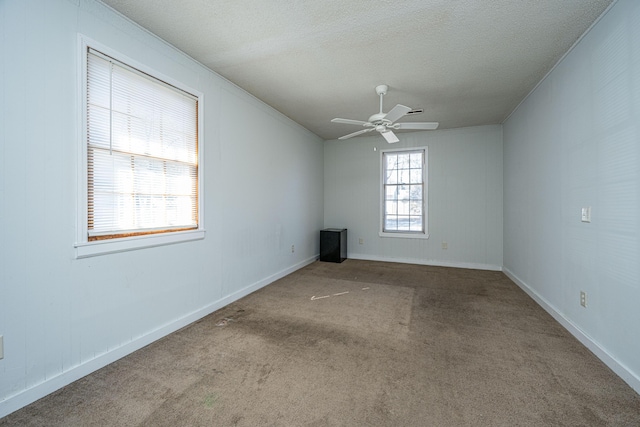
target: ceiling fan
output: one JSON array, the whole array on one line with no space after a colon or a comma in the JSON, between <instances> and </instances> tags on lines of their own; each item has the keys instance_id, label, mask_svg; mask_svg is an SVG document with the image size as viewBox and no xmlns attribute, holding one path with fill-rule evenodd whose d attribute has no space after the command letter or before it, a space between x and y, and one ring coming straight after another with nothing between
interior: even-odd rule
<instances>
[{"instance_id":1,"label":"ceiling fan","mask_svg":"<svg viewBox=\"0 0 640 427\"><path fill-rule=\"evenodd\" d=\"M338 123L351 124L364 126L366 129L360 130L338 138L338 139L343 140L376 130L385 138L388 143L394 143L400 141L392 130L433 130L437 128L440 123L434 122L423 122L393 123L397 120L408 114L423 112L420 110L413 110L409 107L398 104L387 113L383 113L383 98L386 94L388 90L388 85L380 85L376 87L376 92L380 97L380 112L369 117L368 121L353 120L349 119L337 118L332 119L331 122Z\"/></svg>"}]
</instances>

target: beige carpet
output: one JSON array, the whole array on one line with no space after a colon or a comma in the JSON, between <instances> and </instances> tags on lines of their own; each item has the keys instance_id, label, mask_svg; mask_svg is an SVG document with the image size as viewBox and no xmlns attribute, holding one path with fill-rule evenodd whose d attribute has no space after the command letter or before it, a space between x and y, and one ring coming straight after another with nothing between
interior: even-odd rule
<instances>
[{"instance_id":1,"label":"beige carpet","mask_svg":"<svg viewBox=\"0 0 640 427\"><path fill-rule=\"evenodd\" d=\"M341 264L315 263L199 321L0 420L0 426L493 426L640 426L640 397L501 273L493 272L349 260Z\"/></svg>"}]
</instances>

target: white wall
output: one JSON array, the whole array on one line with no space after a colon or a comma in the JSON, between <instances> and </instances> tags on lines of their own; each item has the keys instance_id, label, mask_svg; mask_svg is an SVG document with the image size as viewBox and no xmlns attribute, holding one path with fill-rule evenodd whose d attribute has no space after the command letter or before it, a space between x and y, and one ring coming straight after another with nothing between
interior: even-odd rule
<instances>
[{"instance_id":1,"label":"white wall","mask_svg":"<svg viewBox=\"0 0 640 427\"><path fill-rule=\"evenodd\" d=\"M104 6L89 0L11 0L0 2L0 290L0 333L4 338L4 359L0 360L0 417L302 266L317 258L323 211L323 144L317 137ZM204 188L206 236L204 240L76 260L74 256L76 218L77 160L82 114L79 104L78 35L79 32L204 93Z\"/></svg>"},{"instance_id":2,"label":"white wall","mask_svg":"<svg viewBox=\"0 0 640 427\"><path fill-rule=\"evenodd\" d=\"M640 391L640 199L640 2L633 0L619 0L504 124L504 229L505 271L636 390ZM581 223L581 207L592 207L592 223ZM588 308L580 307L579 294L581 290L587 293Z\"/></svg>"},{"instance_id":3,"label":"white wall","mask_svg":"<svg viewBox=\"0 0 640 427\"><path fill-rule=\"evenodd\" d=\"M447 130L399 133L400 142L390 145L378 134L370 137L358 137L343 141L325 141L324 183L325 187L324 227L348 228L348 257L364 259L499 270L502 266L502 127L497 125ZM380 149L428 146L428 197L429 239L409 239L382 237L378 236L381 210L380 199ZM442 250L442 241L447 241L448 249Z\"/></svg>"}]
</instances>

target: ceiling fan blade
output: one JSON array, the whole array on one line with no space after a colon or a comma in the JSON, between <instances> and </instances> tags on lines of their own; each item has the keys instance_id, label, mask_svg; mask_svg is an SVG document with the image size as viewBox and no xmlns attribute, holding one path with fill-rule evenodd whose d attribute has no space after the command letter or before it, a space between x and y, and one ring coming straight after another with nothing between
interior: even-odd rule
<instances>
[{"instance_id":1,"label":"ceiling fan blade","mask_svg":"<svg viewBox=\"0 0 640 427\"><path fill-rule=\"evenodd\" d=\"M385 138L388 143L394 143L399 141L399 140L395 134L390 130L387 131L381 132L380 132L383 137Z\"/></svg>"},{"instance_id":2,"label":"ceiling fan blade","mask_svg":"<svg viewBox=\"0 0 640 427\"><path fill-rule=\"evenodd\" d=\"M383 119L388 120L393 123L394 122L405 115L410 111L411 111L411 108L400 104L397 104L394 108L387 113Z\"/></svg>"},{"instance_id":3,"label":"ceiling fan blade","mask_svg":"<svg viewBox=\"0 0 640 427\"><path fill-rule=\"evenodd\" d=\"M360 135L361 134L375 130L372 128L367 128L369 129L364 129L338 138L340 140L348 139L349 138Z\"/></svg>"},{"instance_id":4,"label":"ceiling fan blade","mask_svg":"<svg viewBox=\"0 0 640 427\"><path fill-rule=\"evenodd\" d=\"M409 122L405 123L396 123L392 128L397 129L403 130L402 129L425 130L434 130L438 128L439 124L438 122Z\"/></svg>"},{"instance_id":5,"label":"ceiling fan blade","mask_svg":"<svg viewBox=\"0 0 640 427\"><path fill-rule=\"evenodd\" d=\"M361 125L363 126L369 124L369 122L364 121L347 119L339 118L335 118L331 120L331 122L338 123Z\"/></svg>"}]
</instances>

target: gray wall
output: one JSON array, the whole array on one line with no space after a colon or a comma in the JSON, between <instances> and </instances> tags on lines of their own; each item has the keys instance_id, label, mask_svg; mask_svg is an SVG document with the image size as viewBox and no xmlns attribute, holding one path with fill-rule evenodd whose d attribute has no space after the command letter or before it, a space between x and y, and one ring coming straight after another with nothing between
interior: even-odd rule
<instances>
[{"instance_id":1,"label":"gray wall","mask_svg":"<svg viewBox=\"0 0 640 427\"><path fill-rule=\"evenodd\" d=\"M0 417L300 267L317 258L323 210L323 141L288 119L102 5L90 0L0 1L0 275L0 333L4 338L4 359L0 360ZM79 97L79 32L204 93L204 193L206 236L204 240L75 260L76 224L77 164L82 115Z\"/></svg>"},{"instance_id":2,"label":"gray wall","mask_svg":"<svg viewBox=\"0 0 640 427\"><path fill-rule=\"evenodd\" d=\"M636 390L640 391L640 213L640 2L633 0L619 0L504 124L504 230L504 271L526 290ZM581 222L581 207L592 207L592 223ZM587 292L587 308L580 307L579 291Z\"/></svg>"},{"instance_id":3,"label":"gray wall","mask_svg":"<svg viewBox=\"0 0 640 427\"><path fill-rule=\"evenodd\" d=\"M390 145L379 135L324 142L324 182L325 188L324 227L348 228L348 256L352 258L499 270L502 266L502 127L497 125L446 130L399 133L400 142ZM379 237L381 172L380 167L380 149L419 147L428 146L428 193L429 239L411 239ZM448 249L442 250L442 241L447 241Z\"/></svg>"}]
</instances>

